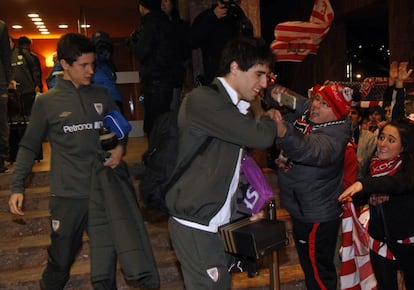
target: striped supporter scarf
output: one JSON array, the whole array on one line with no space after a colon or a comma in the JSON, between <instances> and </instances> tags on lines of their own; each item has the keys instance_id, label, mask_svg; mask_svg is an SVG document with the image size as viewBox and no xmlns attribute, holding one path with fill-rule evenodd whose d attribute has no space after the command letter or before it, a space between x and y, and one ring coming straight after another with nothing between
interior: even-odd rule
<instances>
[{"instance_id":1,"label":"striped supporter scarf","mask_svg":"<svg viewBox=\"0 0 414 290\"><path fill-rule=\"evenodd\" d=\"M389 175L390 177L400 170L402 163L401 157L399 155L394 158L390 160L381 160L376 156L373 157L370 164L370 172L371 176L376 177ZM389 248L386 243L376 240L370 236L369 239L369 248L374 252L380 256L390 260L396 260L393 254ZM371 194L369 201L370 206L377 206L389 200L389 196L386 194ZM414 237L408 237L402 240L398 240L395 242L402 244L409 244L414 243Z\"/></svg>"},{"instance_id":2,"label":"striped supporter scarf","mask_svg":"<svg viewBox=\"0 0 414 290\"><path fill-rule=\"evenodd\" d=\"M371 158L370 167L370 175L373 177L387 176L392 176L401 169L402 161L400 155L398 155L392 159L388 160L380 160L376 155ZM369 205L375 206L380 204L389 200L389 194L370 194Z\"/></svg>"},{"instance_id":3,"label":"striped supporter scarf","mask_svg":"<svg viewBox=\"0 0 414 290\"><path fill-rule=\"evenodd\" d=\"M334 121L318 124L314 124L309 121L309 110L307 110L298 118L297 118L293 124L295 128L299 131L304 135L308 135L314 130L325 127L335 125L343 124L346 120L340 120ZM294 164L284 153L282 149L277 159L276 157L275 163L278 167L280 169L286 172L290 170Z\"/></svg>"},{"instance_id":4,"label":"striped supporter scarf","mask_svg":"<svg viewBox=\"0 0 414 290\"><path fill-rule=\"evenodd\" d=\"M359 214L357 212L352 202L344 202L343 208L342 223L342 254L340 280L341 290L371 290L376 289L376 281L371 264L370 259L369 252L368 237L366 228L360 220L368 214L369 214L369 209L367 208Z\"/></svg>"}]
</instances>

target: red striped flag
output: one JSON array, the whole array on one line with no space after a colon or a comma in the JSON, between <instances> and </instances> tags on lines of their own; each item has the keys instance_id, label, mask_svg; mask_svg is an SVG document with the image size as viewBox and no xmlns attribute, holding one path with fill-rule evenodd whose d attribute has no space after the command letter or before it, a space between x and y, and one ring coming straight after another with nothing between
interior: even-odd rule
<instances>
[{"instance_id":1,"label":"red striped flag","mask_svg":"<svg viewBox=\"0 0 414 290\"><path fill-rule=\"evenodd\" d=\"M271 44L271 49L277 61L288 61L301 62L310 54L317 54L320 42L324 39L329 31L331 23L334 17L334 13L329 1L330 0L315 0L312 12L309 21L289 21L277 24L274 31L275 39Z\"/></svg>"},{"instance_id":2,"label":"red striped flag","mask_svg":"<svg viewBox=\"0 0 414 290\"><path fill-rule=\"evenodd\" d=\"M347 202L343 205L342 228L342 258L340 280L341 290L372 290L377 289L377 283L372 268L369 255L369 243L366 229L359 220L354 206L352 202ZM365 215L370 212L364 212Z\"/></svg>"}]
</instances>

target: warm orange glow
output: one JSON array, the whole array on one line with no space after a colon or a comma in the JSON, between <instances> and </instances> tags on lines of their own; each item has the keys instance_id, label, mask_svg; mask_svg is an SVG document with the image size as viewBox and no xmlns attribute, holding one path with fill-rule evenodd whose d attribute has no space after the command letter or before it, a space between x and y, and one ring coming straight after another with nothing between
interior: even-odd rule
<instances>
[{"instance_id":1,"label":"warm orange glow","mask_svg":"<svg viewBox=\"0 0 414 290\"><path fill-rule=\"evenodd\" d=\"M31 50L38 55L39 59L41 63L42 75L43 86L45 92L47 89L47 85L46 87L45 79L50 70L53 65L53 60L51 65L50 61L54 52L56 52L57 41L60 37L60 35L53 39L46 39L40 38L38 34L37 37L32 38ZM48 34L48 38L51 36Z\"/></svg>"},{"instance_id":2,"label":"warm orange glow","mask_svg":"<svg viewBox=\"0 0 414 290\"><path fill-rule=\"evenodd\" d=\"M45 64L47 68L52 68L54 64L53 57L53 53L52 55L48 55L45 59Z\"/></svg>"}]
</instances>

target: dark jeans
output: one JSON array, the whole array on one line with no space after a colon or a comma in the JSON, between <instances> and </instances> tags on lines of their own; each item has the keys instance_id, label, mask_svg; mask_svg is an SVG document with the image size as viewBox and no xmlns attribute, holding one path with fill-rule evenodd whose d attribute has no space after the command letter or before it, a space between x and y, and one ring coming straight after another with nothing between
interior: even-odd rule
<instances>
[{"instance_id":1,"label":"dark jeans","mask_svg":"<svg viewBox=\"0 0 414 290\"><path fill-rule=\"evenodd\" d=\"M306 223L295 221L293 221L293 235L301 266L305 274L305 279L307 290L318 290L322 289L333 290L337 290L337 277L336 268L334 262L334 258L340 221L337 219L332 221L320 223Z\"/></svg>"},{"instance_id":2,"label":"dark jeans","mask_svg":"<svg viewBox=\"0 0 414 290\"><path fill-rule=\"evenodd\" d=\"M8 160L9 154L9 128L8 123L7 102L8 98L7 94L5 95L1 95L0 98L0 166L2 166L4 160Z\"/></svg>"}]
</instances>

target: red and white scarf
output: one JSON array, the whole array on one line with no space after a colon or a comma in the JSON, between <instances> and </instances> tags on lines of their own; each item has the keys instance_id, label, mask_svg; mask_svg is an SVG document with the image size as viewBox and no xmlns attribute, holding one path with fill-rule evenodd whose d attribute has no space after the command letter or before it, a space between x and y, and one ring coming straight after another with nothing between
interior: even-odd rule
<instances>
[{"instance_id":1,"label":"red and white scarf","mask_svg":"<svg viewBox=\"0 0 414 290\"><path fill-rule=\"evenodd\" d=\"M334 125L343 124L346 120L341 120L323 123L321 124L314 124L309 121L309 110L306 110L293 124L295 128L299 131L304 135L308 135L314 130L325 127ZM278 167L286 172L290 170L293 165L292 161L284 154L283 150L281 150L279 155L275 162Z\"/></svg>"},{"instance_id":2,"label":"red and white scarf","mask_svg":"<svg viewBox=\"0 0 414 290\"><path fill-rule=\"evenodd\" d=\"M341 290L371 290L376 289L377 284L370 260L367 229L360 220L363 215L369 214L368 208L360 214L358 214L352 202L347 202L343 204L342 227L342 253L340 278Z\"/></svg>"},{"instance_id":3,"label":"red and white scarf","mask_svg":"<svg viewBox=\"0 0 414 290\"><path fill-rule=\"evenodd\" d=\"M394 159L390 160L380 160L376 155L372 158L370 166L370 172L372 177L385 176L387 175L392 176L401 169L402 161L400 155L397 155ZM369 248L374 252L380 256L390 260L395 260L394 255L388 247L386 243L376 240L370 236L369 239ZM385 194L371 194L369 201L370 206L376 206L381 204L389 200L389 195ZM409 244L414 243L414 237L409 237L402 240L398 240L395 242L402 244Z\"/></svg>"},{"instance_id":4,"label":"red and white scarf","mask_svg":"<svg viewBox=\"0 0 414 290\"><path fill-rule=\"evenodd\" d=\"M392 176L401 169L402 161L400 155L398 155L394 158L390 160L380 160L376 155L372 157L370 164L370 175L373 177L387 176ZM389 200L389 194L370 194L369 204L374 206L380 204Z\"/></svg>"}]
</instances>

